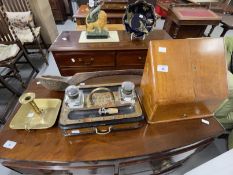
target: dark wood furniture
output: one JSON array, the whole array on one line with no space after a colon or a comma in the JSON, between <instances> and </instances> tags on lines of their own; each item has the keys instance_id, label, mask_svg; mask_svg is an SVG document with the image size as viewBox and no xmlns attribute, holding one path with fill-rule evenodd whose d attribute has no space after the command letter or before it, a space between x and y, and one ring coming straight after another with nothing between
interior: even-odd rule
<instances>
[{"instance_id":1,"label":"dark wood furniture","mask_svg":"<svg viewBox=\"0 0 233 175\"><path fill-rule=\"evenodd\" d=\"M124 13L128 3L128 0L108 0L104 1L104 3L101 9L105 11L106 12L111 12Z\"/></svg>"},{"instance_id":2,"label":"dark wood furniture","mask_svg":"<svg viewBox=\"0 0 233 175\"><path fill-rule=\"evenodd\" d=\"M46 48L46 46L43 39L41 35L41 31L39 28L39 32L37 35L35 31L37 27L38 27L35 22L34 18L32 15L32 19L26 22L28 23L24 24L26 23L21 23L20 28L22 30L28 30L28 28L31 30L25 32L28 33L30 32L33 37L33 39L24 41L25 40L21 37L19 37L20 35L18 37L21 41L21 42L24 46L28 54L33 53L31 54L37 53L29 51L29 49L36 49L39 54L41 54L42 58L47 65L48 65L48 61L46 55L47 50L44 52L42 48ZM2 0L3 6L5 11L10 12L23 12L32 11L28 0ZM16 21L19 19L15 18L17 19L11 19L10 24L14 27L15 31L16 31L17 25L12 24L12 21L14 24L14 20ZM31 24L33 21L33 25ZM17 32L16 33L16 35L18 35Z\"/></svg>"},{"instance_id":3,"label":"dark wood furniture","mask_svg":"<svg viewBox=\"0 0 233 175\"><path fill-rule=\"evenodd\" d=\"M162 18L166 18L167 16L168 9L173 6L182 6L180 5L184 6L192 4L193 3L190 3L184 0L158 0L156 3L155 9L156 13L160 15Z\"/></svg>"},{"instance_id":4,"label":"dark wood furniture","mask_svg":"<svg viewBox=\"0 0 233 175\"><path fill-rule=\"evenodd\" d=\"M1 25L0 32L0 44L3 45L10 46L12 47L8 50L5 46L5 51L2 49L0 64L1 69L0 74L0 87L2 87L6 88L14 94L18 96L20 96L22 92L13 86L8 81L13 78L17 79L25 89L26 86L32 77L36 75L39 71L31 62L27 52L20 40L18 38L15 32L13 27L10 24L2 5L0 3L0 27ZM25 83L22 79L17 66L17 65L21 64L28 64L32 69L32 70L29 74L27 81ZM5 52L7 53L3 54Z\"/></svg>"},{"instance_id":5,"label":"dark wood furniture","mask_svg":"<svg viewBox=\"0 0 233 175\"><path fill-rule=\"evenodd\" d=\"M73 0L63 0L65 8L66 14L68 16L73 16L73 12L74 14L72 6L72 2L71 1Z\"/></svg>"},{"instance_id":6,"label":"dark wood furniture","mask_svg":"<svg viewBox=\"0 0 233 175\"><path fill-rule=\"evenodd\" d=\"M82 44L78 42L81 32L77 31L66 31L61 33L56 40L51 46L49 50L52 51L54 57L60 71L61 75L73 75L78 72L85 72L103 70L125 69L140 68L144 67L145 60L147 53L148 45L150 40L157 40L170 39L171 37L164 31L160 30L156 30L148 35L145 40L140 40L130 41L130 35L125 31L118 31L119 38L120 42L110 43L94 43ZM62 39L67 38L67 41Z\"/></svg>"},{"instance_id":7,"label":"dark wood furniture","mask_svg":"<svg viewBox=\"0 0 233 175\"><path fill-rule=\"evenodd\" d=\"M117 12L116 10L110 10L106 11L107 13L107 23L110 24L122 24L122 21L124 13L120 11L121 12ZM81 5L77 11L74 15L73 17L76 18L77 25L83 25L85 24L85 20L87 15L89 11L89 9L87 5Z\"/></svg>"},{"instance_id":8,"label":"dark wood furniture","mask_svg":"<svg viewBox=\"0 0 233 175\"><path fill-rule=\"evenodd\" d=\"M63 0L49 0L50 5L52 10L53 15L56 22L64 22L67 18L66 12L65 5Z\"/></svg>"},{"instance_id":9,"label":"dark wood furniture","mask_svg":"<svg viewBox=\"0 0 233 175\"><path fill-rule=\"evenodd\" d=\"M220 36L223 37L226 33L228 30L232 30L233 28L233 0L227 0L222 3L220 3L214 6L211 6L211 9L217 13L218 15L222 17L221 24L221 28L222 26L223 30ZM210 36L216 26L212 26L212 28L211 28L209 33L208 36Z\"/></svg>"},{"instance_id":10,"label":"dark wood furniture","mask_svg":"<svg viewBox=\"0 0 233 175\"><path fill-rule=\"evenodd\" d=\"M168 32L173 38L183 38L198 37L202 37L206 28L209 25L217 26L221 20L221 17L220 17L212 11L204 8L199 7L193 8L195 7L174 7L168 10L168 15L165 21L164 28L164 30Z\"/></svg>"},{"instance_id":11,"label":"dark wood furniture","mask_svg":"<svg viewBox=\"0 0 233 175\"><path fill-rule=\"evenodd\" d=\"M201 122L201 119L197 119L150 125L146 124L143 128L132 130L115 132L105 135L88 135L68 137L64 137L61 131L56 124L50 129L29 131L21 130L13 130L9 128L9 124L12 118L12 116L0 133L0 144L2 145L8 140L17 142L17 145L12 149L7 149L1 146L0 149L0 157L2 165L25 174L79 174L79 173L86 174L139 174L143 172L149 174L157 174L168 171L179 166L195 152L200 151L213 141L213 138L224 132L222 126L212 117L207 118L211 125L207 125ZM36 93L37 98L58 98L63 99L63 92L49 91L34 81L30 85L27 91ZM140 82L140 76L125 75L113 77L109 76L101 78L92 79L86 82L86 84L96 83L117 82L128 80ZM186 156L180 159L181 154L186 152Z\"/></svg>"}]
</instances>

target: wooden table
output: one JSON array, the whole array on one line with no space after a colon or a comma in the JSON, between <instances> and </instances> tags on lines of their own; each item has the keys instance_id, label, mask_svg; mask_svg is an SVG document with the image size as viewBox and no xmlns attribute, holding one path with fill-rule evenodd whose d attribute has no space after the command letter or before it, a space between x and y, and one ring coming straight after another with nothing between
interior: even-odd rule
<instances>
[{"instance_id":1,"label":"wooden table","mask_svg":"<svg viewBox=\"0 0 233 175\"><path fill-rule=\"evenodd\" d=\"M87 5L81 5L80 7L74 15L73 17L76 18L77 25L84 25L86 24L85 21L87 15L89 11L89 9ZM107 23L110 24L122 24L122 21L124 13L121 12L109 11L107 13Z\"/></svg>"},{"instance_id":2,"label":"wooden table","mask_svg":"<svg viewBox=\"0 0 233 175\"><path fill-rule=\"evenodd\" d=\"M182 7L174 7L171 9L169 9L167 18L166 19L164 26L164 30L168 32L173 38L185 38L202 37L206 28L209 25L217 26L221 20L221 17L216 14L212 11L204 8Z\"/></svg>"},{"instance_id":3,"label":"wooden table","mask_svg":"<svg viewBox=\"0 0 233 175\"><path fill-rule=\"evenodd\" d=\"M66 31L61 33L56 40L51 46L49 50L52 51L54 57L60 71L61 75L72 75L78 72L83 72L103 70L126 69L140 68L144 68L144 65L147 53L148 45L150 40L155 40L172 39L165 31L160 30L156 30L148 35L145 40L137 40L131 41L130 36L126 31L117 31L118 33L120 42L110 43L90 43L84 44L78 43L81 32L77 31ZM63 40L64 36L68 40Z\"/></svg>"},{"instance_id":4,"label":"wooden table","mask_svg":"<svg viewBox=\"0 0 233 175\"><path fill-rule=\"evenodd\" d=\"M173 6L184 6L188 5L187 6L191 4L184 0L159 0L156 2L156 6L155 9L156 13L160 15L163 18L167 17L167 13L169 8Z\"/></svg>"},{"instance_id":5,"label":"wooden table","mask_svg":"<svg viewBox=\"0 0 233 175\"><path fill-rule=\"evenodd\" d=\"M61 174L109 174L131 174L139 173L144 171L149 174L156 174L168 171L182 164L193 153L201 150L209 144L217 136L223 132L222 126L217 122L215 118L211 117L207 119L210 123L209 125L202 123L201 119L185 120L177 122L164 123L151 125L146 125L139 129L115 132L105 135L88 135L68 137L64 137L57 123L51 128L42 130L34 130L29 132L24 130L13 130L9 128L9 124L12 118L12 116L0 133L0 144L2 145L8 140L17 142L16 146L12 149L7 149L1 146L0 149L0 157L1 163L5 166L21 173L30 174L44 174L48 173ZM63 92L49 91L34 81L29 86L27 91L35 92L37 98L63 98ZM86 84L96 83L117 82L121 82L125 80L135 81L139 79L140 83L140 76L123 76L98 78L90 80ZM184 154L181 153L188 153L181 159L178 157Z\"/></svg>"}]
</instances>

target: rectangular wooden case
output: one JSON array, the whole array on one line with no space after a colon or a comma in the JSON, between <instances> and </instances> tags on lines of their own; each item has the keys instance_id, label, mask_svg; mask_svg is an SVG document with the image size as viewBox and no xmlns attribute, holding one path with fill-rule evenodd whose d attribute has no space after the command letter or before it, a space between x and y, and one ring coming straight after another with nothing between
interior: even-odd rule
<instances>
[{"instance_id":1,"label":"rectangular wooden case","mask_svg":"<svg viewBox=\"0 0 233 175\"><path fill-rule=\"evenodd\" d=\"M224 43L223 38L217 38L213 39L209 38L199 38L195 39L165 40L151 41L148 52L141 84L142 100L147 116L148 123L154 123L171 121L195 118L200 118L212 116L215 108L226 98L228 94L226 73L227 69L225 60Z\"/></svg>"},{"instance_id":2,"label":"rectangular wooden case","mask_svg":"<svg viewBox=\"0 0 233 175\"><path fill-rule=\"evenodd\" d=\"M145 120L138 97L137 93L138 92L134 91L134 95L133 101L126 101L122 98L121 93L121 83L109 83L107 84L83 85L79 85L79 91L82 91L83 95L83 104L76 108L68 106L68 97L65 93L65 95L60 113L59 126L63 131L64 136L80 135L85 134L107 134L113 131L127 130L136 129L141 127L145 124ZM111 114L105 114L101 115L99 112L100 109L107 109L112 108L118 109L117 113ZM95 103L92 104L91 100L93 96L95 96ZM113 97L111 99L111 93ZM92 94L96 94L92 96Z\"/></svg>"}]
</instances>

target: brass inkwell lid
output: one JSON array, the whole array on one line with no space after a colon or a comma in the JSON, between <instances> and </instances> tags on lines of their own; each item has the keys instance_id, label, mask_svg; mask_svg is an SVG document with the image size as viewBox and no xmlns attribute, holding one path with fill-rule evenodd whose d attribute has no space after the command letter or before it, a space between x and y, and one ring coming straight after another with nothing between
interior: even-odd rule
<instances>
[{"instance_id":1,"label":"brass inkwell lid","mask_svg":"<svg viewBox=\"0 0 233 175\"><path fill-rule=\"evenodd\" d=\"M53 126L56 120L61 104L61 100L59 99L35 99L35 93L30 92L28 93L24 93L19 99L19 101L22 105L17 112L12 120L10 124L10 128L13 129L23 129L27 130L34 129L45 129Z\"/></svg>"}]
</instances>

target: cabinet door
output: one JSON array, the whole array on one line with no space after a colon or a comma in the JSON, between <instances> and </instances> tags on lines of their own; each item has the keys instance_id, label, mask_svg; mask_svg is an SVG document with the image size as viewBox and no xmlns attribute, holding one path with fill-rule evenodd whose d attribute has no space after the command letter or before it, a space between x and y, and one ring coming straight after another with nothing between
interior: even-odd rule
<instances>
[{"instance_id":1,"label":"cabinet door","mask_svg":"<svg viewBox=\"0 0 233 175\"><path fill-rule=\"evenodd\" d=\"M56 0L49 0L50 5L52 10L58 10L59 9L59 5L58 7Z\"/></svg>"},{"instance_id":2,"label":"cabinet door","mask_svg":"<svg viewBox=\"0 0 233 175\"><path fill-rule=\"evenodd\" d=\"M145 62L147 53L147 50L137 51L133 51L134 50L130 51L122 51L118 52L116 58L116 62L117 68L139 68L143 69L144 67Z\"/></svg>"},{"instance_id":3,"label":"cabinet door","mask_svg":"<svg viewBox=\"0 0 233 175\"><path fill-rule=\"evenodd\" d=\"M49 0L49 1L52 11L55 21L62 21L66 20L66 15L64 2L61 0Z\"/></svg>"}]
</instances>

